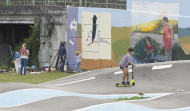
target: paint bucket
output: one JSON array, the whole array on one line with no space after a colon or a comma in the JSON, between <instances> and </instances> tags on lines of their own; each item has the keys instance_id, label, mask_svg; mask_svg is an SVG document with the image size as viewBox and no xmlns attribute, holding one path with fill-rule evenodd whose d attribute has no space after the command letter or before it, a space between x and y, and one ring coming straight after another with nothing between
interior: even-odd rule
<instances>
[{"instance_id":1,"label":"paint bucket","mask_svg":"<svg viewBox=\"0 0 190 111\"><path fill-rule=\"evenodd\" d=\"M48 72L49 72L49 68L45 68L45 71Z\"/></svg>"},{"instance_id":2,"label":"paint bucket","mask_svg":"<svg viewBox=\"0 0 190 111\"><path fill-rule=\"evenodd\" d=\"M31 72L37 72L37 66L31 66Z\"/></svg>"},{"instance_id":3,"label":"paint bucket","mask_svg":"<svg viewBox=\"0 0 190 111\"><path fill-rule=\"evenodd\" d=\"M64 71L67 71L67 65L64 65Z\"/></svg>"},{"instance_id":4,"label":"paint bucket","mask_svg":"<svg viewBox=\"0 0 190 111\"><path fill-rule=\"evenodd\" d=\"M50 71L55 71L55 68L50 68Z\"/></svg>"},{"instance_id":5,"label":"paint bucket","mask_svg":"<svg viewBox=\"0 0 190 111\"><path fill-rule=\"evenodd\" d=\"M50 71L50 67L47 63L45 66L44 64L44 68L46 72Z\"/></svg>"}]
</instances>

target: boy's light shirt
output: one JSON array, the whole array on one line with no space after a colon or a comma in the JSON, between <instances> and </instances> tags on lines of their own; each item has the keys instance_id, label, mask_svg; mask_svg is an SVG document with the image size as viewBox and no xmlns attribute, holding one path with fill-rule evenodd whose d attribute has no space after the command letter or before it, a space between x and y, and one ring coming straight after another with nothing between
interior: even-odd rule
<instances>
[{"instance_id":1,"label":"boy's light shirt","mask_svg":"<svg viewBox=\"0 0 190 111\"><path fill-rule=\"evenodd\" d=\"M130 53L129 53L125 55L122 59L120 63L120 65L122 68L126 68L131 61L132 61L132 57L131 57Z\"/></svg>"}]
</instances>

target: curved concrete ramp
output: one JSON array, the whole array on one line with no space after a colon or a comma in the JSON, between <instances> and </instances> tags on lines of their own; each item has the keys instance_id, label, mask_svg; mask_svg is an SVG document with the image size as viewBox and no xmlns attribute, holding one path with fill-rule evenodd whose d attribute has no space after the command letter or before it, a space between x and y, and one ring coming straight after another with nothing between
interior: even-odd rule
<instances>
[{"instance_id":1,"label":"curved concrete ramp","mask_svg":"<svg viewBox=\"0 0 190 111\"><path fill-rule=\"evenodd\" d=\"M136 85L135 87L115 87L116 82L121 82L122 78L122 74L113 74L121 70L119 68L105 69L107 70L97 71L91 72L71 77L71 78L62 79L55 81L43 84L43 86L47 86L51 88L63 90L71 92L83 93L92 94L117 94L136 93L140 92L149 93L171 93L181 91L189 91L190 89L189 85L190 83L190 71L189 73L190 66L190 62L188 61L185 61L181 62L171 62L154 64L142 65L137 65L137 66L134 70L135 79ZM155 67L160 67L164 65L171 65L171 67L168 67L164 69L156 69L152 70L154 66ZM79 81L81 80L85 80L85 81L75 83L74 81ZM86 79L93 78L91 77L95 77L95 79L89 80ZM70 82L74 82L74 83L66 85L65 83L72 83Z\"/></svg>"},{"instance_id":2,"label":"curved concrete ramp","mask_svg":"<svg viewBox=\"0 0 190 111\"><path fill-rule=\"evenodd\" d=\"M152 99L136 101L124 101L120 104L122 102L117 102L113 105L116 110L126 110L124 109L117 109L124 105L124 108L130 109L134 111L141 111L137 108L145 108L142 111L168 111L168 109L174 109L170 111L189 111L190 102L190 86L189 88L190 80L190 71L189 73L190 65L190 61L179 61L177 62L169 62L153 64L138 65L134 70L136 86L134 87L117 87L114 85L118 82L121 82L122 76L121 70L118 68L105 69L101 70L87 72L57 80L52 81L38 85L33 85L17 83L18 84L12 83L0 84L1 88L0 93L11 91L14 96L16 96L13 90L19 90L31 88L40 88L54 90L58 90L62 91L61 96L56 93L53 97L48 99L46 98L39 101L35 100L31 103L21 105L21 106L6 108L0 108L0 110L13 111L19 110L20 111L29 111L33 109L33 108L37 111L50 111L57 108L57 111L65 111L76 110L90 107L96 105L100 108L102 108L98 105L107 103L110 104L115 103L115 101L104 99L90 97L89 94L99 95L104 95L114 96L111 94L116 94L121 96L121 94L136 94L142 91L145 95L150 94L155 94L164 93L169 94L164 96ZM68 95L62 94L63 91L72 92ZM27 92L26 95L34 94L34 92ZM52 96L48 90L46 94ZM24 94L16 93L22 97ZM40 93L36 97L41 98ZM51 106L50 102L56 104ZM80 93L77 97L76 94ZM87 96L81 96L83 95L89 95ZM104 111L104 109L99 111Z\"/></svg>"}]
</instances>

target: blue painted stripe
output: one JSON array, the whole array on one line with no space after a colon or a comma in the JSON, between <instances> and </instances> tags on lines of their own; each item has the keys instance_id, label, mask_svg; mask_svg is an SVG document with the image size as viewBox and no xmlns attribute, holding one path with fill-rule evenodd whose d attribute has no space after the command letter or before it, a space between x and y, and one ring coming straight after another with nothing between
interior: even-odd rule
<instances>
[{"instance_id":1,"label":"blue painted stripe","mask_svg":"<svg viewBox=\"0 0 190 111\"><path fill-rule=\"evenodd\" d=\"M51 98L62 96L73 96L86 97L90 98L105 99L115 99L121 97L128 97L139 96L136 94L130 94L112 95L99 95L83 94L68 92L62 91L51 89L45 89L33 88L35 89L30 89L18 90L5 93L1 94L0 95L0 108L7 107L19 106L22 105L38 101L46 99ZM166 94L148 94L144 96L146 97L150 97L154 98L166 95Z\"/></svg>"},{"instance_id":2,"label":"blue painted stripe","mask_svg":"<svg viewBox=\"0 0 190 111\"><path fill-rule=\"evenodd\" d=\"M186 108L176 109L155 109L142 106L134 104L121 102L116 102L118 103L109 103L100 105L92 106L90 107L77 110L74 111L190 111L190 107Z\"/></svg>"}]
</instances>

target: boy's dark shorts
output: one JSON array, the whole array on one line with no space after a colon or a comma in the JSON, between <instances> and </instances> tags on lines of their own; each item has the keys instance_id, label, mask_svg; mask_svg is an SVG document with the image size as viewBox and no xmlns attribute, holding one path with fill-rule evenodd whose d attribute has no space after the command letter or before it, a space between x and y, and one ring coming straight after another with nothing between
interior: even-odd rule
<instances>
[{"instance_id":1,"label":"boy's dark shorts","mask_svg":"<svg viewBox=\"0 0 190 111\"><path fill-rule=\"evenodd\" d=\"M120 69L124 69L124 68L120 66ZM125 67L128 68L128 66Z\"/></svg>"}]
</instances>

